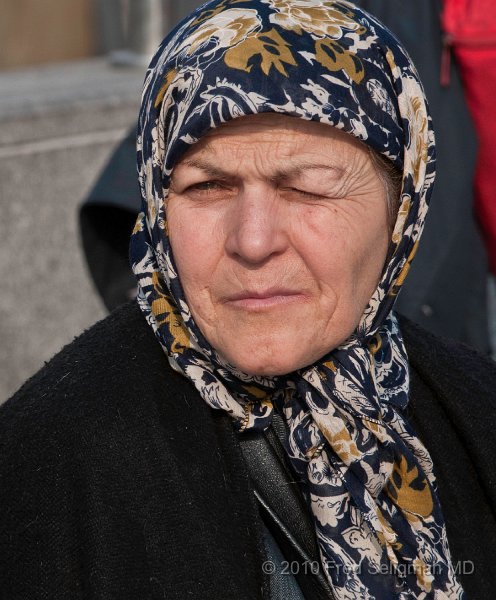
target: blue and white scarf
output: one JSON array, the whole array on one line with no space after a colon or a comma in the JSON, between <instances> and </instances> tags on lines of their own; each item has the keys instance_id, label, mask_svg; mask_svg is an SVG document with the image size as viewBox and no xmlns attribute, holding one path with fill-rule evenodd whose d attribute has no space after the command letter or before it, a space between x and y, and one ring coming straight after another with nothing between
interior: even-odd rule
<instances>
[{"instance_id":1,"label":"blue and white scarf","mask_svg":"<svg viewBox=\"0 0 496 600\"><path fill-rule=\"evenodd\" d=\"M410 59L393 35L369 14L342 0L211 0L182 22L162 43L146 73L138 131L138 167L143 205L131 241L131 262L138 281L140 306L174 368L193 382L202 398L213 408L228 411L240 431L269 427L274 409L282 412L290 433L286 449L311 505L323 565L337 599L464 598L453 570L430 456L402 414L409 396L408 359L392 307L410 267L423 227L435 173L434 138L423 89ZM400 207L392 236L390 259L357 327L350 338L309 367L280 377L255 377L242 373L225 361L207 341L191 316L176 268L167 233L167 201L170 178L175 164L190 146L210 130L231 119L263 112L280 113L333 126L353 135L386 157L403 173Z\"/></svg>"}]
</instances>

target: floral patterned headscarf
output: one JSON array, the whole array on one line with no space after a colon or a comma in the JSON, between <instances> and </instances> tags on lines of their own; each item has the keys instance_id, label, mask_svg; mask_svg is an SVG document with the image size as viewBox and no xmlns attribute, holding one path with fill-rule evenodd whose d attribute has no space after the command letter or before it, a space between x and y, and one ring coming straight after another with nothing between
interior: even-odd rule
<instances>
[{"instance_id":1,"label":"floral patterned headscarf","mask_svg":"<svg viewBox=\"0 0 496 600\"><path fill-rule=\"evenodd\" d=\"M312 510L322 562L337 599L462 598L464 594L454 575L430 457L403 415L409 395L408 359L392 307L410 267L423 227L435 171L434 139L424 93L413 65L395 37L371 16L344 0L211 0L182 22L163 42L152 61L145 79L138 133L138 166L143 205L131 241L131 262L139 287L139 303L173 367L194 383L201 397L213 408L228 411L239 431L265 429L270 425L274 409L281 412L288 426L287 453ZM351 134L390 160L403 174L400 205L392 237L390 259L354 333L345 342L312 365L283 377L251 376L238 371L212 348L192 318L178 275L167 232L167 200L171 174L177 161L204 133L232 119L263 112L278 113L333 126Z\"/></svg>"}]
</instances>

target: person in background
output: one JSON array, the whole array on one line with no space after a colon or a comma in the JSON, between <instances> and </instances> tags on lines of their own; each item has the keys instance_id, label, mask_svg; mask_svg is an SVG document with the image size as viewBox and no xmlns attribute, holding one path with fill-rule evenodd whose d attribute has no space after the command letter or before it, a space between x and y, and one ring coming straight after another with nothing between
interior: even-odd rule
<instances>
[{"instance_id":1,"label":"person in background","mask_svg":"<svg viewBox=\"0 0 496 600\"><path fill-rule=\"evenodd\" d=\"M443 63L443 82L445 86L451 86L450 69L451 52L453 53L461 74L465 93L477 131L478 141L478 153L475 182L475 205L484 236L492 273L496 275L496 194L493 179L496 168L496 117L494 109L496 97L496 3L491 0L444 0L442 23L444 34Z\"/></svg>"},{"instance_id":2,"label":"person in background","mask_svg":"<svg viewBox=\"0 0 496 600\"><path fill-rule=\"evenodd\" d=\"M79 217L79 225L83 251L89 271L96 288L106 307L110 311L136 296L136 282L129 265L128 253L129 241L129 232L133 229L140 205L140 196L136 173L136 129L134 125L110 157L109 161L98 178L89 195L80 208Z\"/></svg>"},{"instance_id":3,"label":"person in background","mask_svg":"<svg viewBox=\"0 0 496 600\"><path fill-rule=\"evenodd\" d=\"M476 155L476 138L465 100L456 61L450 65L450 83L448 87L440 85L443 42L440 18L442 6L439 2L428 0L359 0L358 4L382 20L404 44L418 69L429 98L437 135L438 174L432 202L430 218L426 226L423 243L397 304L397 310L436 334L450 337L469 344L485 353L490 353L487 300L487 260L481 235L473 213L473 179ZM139 207L139 191L134 177L135 131L133 127L108 164L81 209L80 223L84 252L90 273L107 308L111 310L135 294L136 286L128 265L126 228L131 229Z\"/></svg>"},{"instance_id":4,"label":"person in background","mask_svg":"<svg viewBox=\"0 0 496 600\"><path fill-rule=\"evenodd\" d=\"M473 349L435 336L395 313L394 305L421 242L435 176L435 139L427 102L416 70L401 44L377 19L344 0L212 0L197 10L163 41L147 71L138 126L137 159L142 207L131 236L130 258L138 289L137 300L121 306L64 349L0 409L0 591L6 598L141 598L266 600L492 598L495 587L496 541L494 455L496 364Z\"/></svg>"}]
</instances>

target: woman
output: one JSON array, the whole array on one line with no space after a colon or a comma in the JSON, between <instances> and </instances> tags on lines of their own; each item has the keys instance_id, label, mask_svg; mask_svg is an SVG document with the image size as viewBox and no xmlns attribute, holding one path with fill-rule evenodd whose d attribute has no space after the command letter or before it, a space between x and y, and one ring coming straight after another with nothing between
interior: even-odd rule
<instances>
[{"instance_id":1,"label":"woman","mask_svg":"<svg viewBox=\"0 0 496 600\"><path fill-rule=\"evenodd\" d=\"M131 240L131 260L139 288L138 304L122 307L62 351L2 409L2 502L8 553L0 576L7 597L198 598L455 598L492 596L495 524L491 466L494 368L486 359L398 320L391 310L419 243L434 177L434 139L423 92L412 64L394 37L370 16L344 1L212 0L177 27L160 47L146 76L138 134L138 164L143 206ZM395 193L395 170L401 173L401 194Z\"/></svg>"}]
</instances>

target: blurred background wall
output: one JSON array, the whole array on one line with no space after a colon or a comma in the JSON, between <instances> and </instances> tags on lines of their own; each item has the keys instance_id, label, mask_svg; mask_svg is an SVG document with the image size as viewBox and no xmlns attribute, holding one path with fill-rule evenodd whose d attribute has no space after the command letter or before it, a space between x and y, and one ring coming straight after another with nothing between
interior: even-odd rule
<instances>
[{"instance_id":1,"label":"blurred background wall","mask_svg":"<svg viewBox=\"0 0 496 600\"><path fill-rule=\"evenodd\" d=\"M193 0L34 0L0 0L0 202L2 213L0 226L0 402L8 397L67 342L106 313L89 277L81 251L78 229L78 209L108 157L137 117L141 85L150 54L170 27L200 3Z\"/></svg>"},{"instance_id":2,"label":"blurred background wall","mask_svg":"<svg viewBox=\"0 0 496 600\"><path fill-rule=\"evenodd\" d=\"M0 0L0 69L13 68L41 64L54 61L71 60L91 56L96 53L98 44L98 32L95 27L95 6L91 0L72 0L68 3L61 0Z\"/></svg>"}]
</instances>

